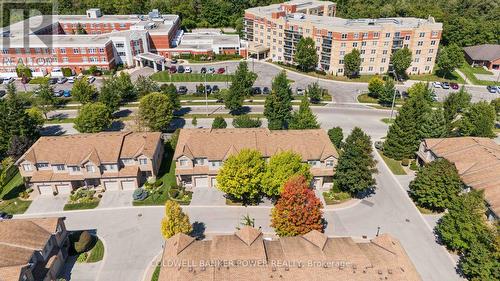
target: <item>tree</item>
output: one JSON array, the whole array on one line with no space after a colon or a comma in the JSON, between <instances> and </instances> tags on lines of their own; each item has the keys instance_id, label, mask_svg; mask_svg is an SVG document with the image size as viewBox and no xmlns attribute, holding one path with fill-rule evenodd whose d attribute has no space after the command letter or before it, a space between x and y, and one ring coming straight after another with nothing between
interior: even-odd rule
<instances>
[{"instance_id":1,"label":"tree","mask_svg":"<svg viewBox=\"0 0 500 281\"><path fill-rule=\"evenodd\" d=\"M291 118L292 104L291 102L293 98L292 93L287 76L285 71L281 71L272 81L272 91L270 95L266 97L264 109L264 115L268 120L268 128L272 130L279 130L288 128L288 124Z\"/></svg>"},{"instance_id":2,"label":"tree","mask_svg":"<svg viewBox=\"0 0 500 281\"><path fill-rule=\"evenodd\" d=\"M258 118L252 118L247 115L242 115L234 118L232 122L233 127L238 128L256 128L261 127L262 123L262 121Z\"/></svg>"},{"instance_id":3,"label":"tree","mask_svg":"<svg viewBox=\"0 0 500 281\"><path fill-rule=\"evenodd\" d=\"M178 203L172 200L167 200L165 204L165 215L161 222L161 233L165 240L179 233L189 234L193 231L188 215L184 213L182 209Z\"/></svg>"},{"instance_id":4,"label":"tree","mask_svg":"<svg viewBox=\"0 0 500 281\"><path fill-rule=\"evenodd\" d=\"M360 72L361 60L360 53L358 49L353 49L352 51L344 56L344 74L348 77L356 77L359 73Z\"/></svg>"},{"instance_id":5,"label":"tree","mask_svg":"<svg viewBox=\"0 0 500 281\"><path fill-rule=\"evenodd\" d=\"M254 72L249 71L247 63L243 61L244 62L240 62L234 74L231 79L231 84L228 91L226 96L224 98L225 107L234 113L242 109L244 98L251 95L252 86L258 76Z\"/></svg>"},{"instance_id":6,"label":"tree","mask_svg":"<svg viewBox=\"0 0 500 281\"><path fill-rule=\"evenodd\" d=\"M167 96L163 94L159 93L152 93L145 96L140 99L139 108L139 117L142 122L153 131L163 131L167 130L173 117L173 107Z\"/></svg>"},{"instance_id":7,"label":"tree","mask_svg":"<svg viewBox=\"0 0 500 281\"><path fill-rule=\"evenodd\" d=\"M103 80L103 84L101 88L101 90L98 97L98 101L105 105L112 113L118 110L119 106L122 101L121 93L119 87L117 87L116 78L112 78L107 80Z\"/></svg>"},{"instance_id":8,"label":"tree","mask_svg":"<svg viewBox=\"0 0 500 281\"><path fill-rule=\"evenodd\" d=\"M384 154L389 157L398 160L413 157L423 137L422 128L425 122L426 114L431 110L429 105L424 96L424 92L419 92L409 98L406 102L400 109L398 114L394 122L390 127L388 132L386 141L384 143Z\"/></svg>"},{"instance_id":9,"label":"tree","mask_svg":"<svg viewBox=\"0 0 500 281\"><path fill-rule=\"evenodd\" d=\"M495 98L497 99L492 100L490 104L491 105L495 108L495 111L497 115L500 114L500 98Z\"/></svg>"},{"instance_id":10,"label":"tree","mask_svg":"<svg viewBox=\"0 0 500 281\"><path fill-rule=\"evenodd\" d=\"M391 61L393 65L394 70L398 77L406 77L406 70L410 67L412 60L412 54L410 50L406 47L403 48L398 50L391 55Z\"/></svg>"},{"instance_id":11,"label":"tree","mask_svg":"<svg viewBox=\"0 0 500 281\"><path fill-rule=\"evenodd\" d=\"M459 123L458 131L461 136L491 137L497 136L495 135L494 130L496 115L494 107L489 104L485 101L483 101L476 103L472 104L463 114L463 116Z\"/></svg>"},{"instance_id":12,"label":"tree","mask_svg":"<svg viewBox=\"0 0 500 281\"><path fill-rule=\"evenodd\" d=\"M275 228L276 234L282 237L302 235L314 230L323 232L324 226L324 220L322 216L322 203L315 195L314 191L310 189L307 180L302 176L294 176L285 183L280 197L271 212L271 226Z\"/></svg>"},{"instance_id":13,"label":"tree","mask_svg":"<svg viewBox=\"0 0 500 281\"><path fill-rule=\"evenodd\" d=\"M14 135L12 137L6 154L10 157L15 160L19 159L31 146L34 142L27 137L25 136L20 136Z\"/></svg>"},{"instance_id":14,"label":"tree","mask_svg":"<svg viewBox=\"0 0 500 281\"><path fill-rule=\"evenodd\" d=\"M196 115L194 118L193 116L192 122L191 122L194 127L196 127L198 123Z\"/></svg>"},{"instance_id":15,"label":"tree","mask_svg":"<svg viewBox=\"0 0 500 281\"><path fill-rule=\"evenodd\" d=\"M150 78L150 77L139 75L136 80L135 83L135 90L137 94L140 98L150 93L160 91L160 88L157 83Z\"/></svg>"},{"instance_id":16,"label":"tree","mask_svg":"<svg viewBox=\"0 0 500 281\"><path fill-rule=\"evenodd\" d=\"M306 94L309 98L311 103L316 104L320 102L322 100L323 94L326 94L327 90L320 87L318 83L316 82L313 83L308 85L306 90Z\"/></svg>"},{"instance_id":17,"label":"tree","mask_svg":"<svg viewBox=\"0 0 500 281\"><path fill-rule=\"evenodd\" d=\"M429 111L424 118L424 122L421 127L422 138L441 138L447 136L447 127L442 108L437 108L439 109Z\"/></svg>"},{"instance_id":18,"label":"tree","mask_svg":"<svg viewBox=\"0 0 500 281\"><path fill-rule=\"evenodd\" d=\"M409 184L410 191L410 195L417 205L428 209L441 212L448 208L455 197L462 191L464 187L457 170L455 166L446 159L439 159L428 164L418 172L416 178Z\"/></svg>"},{"instance_id":19,"label":"tree","mask_svg":"<svg viewBox=\"0 0 500 281\"><path fill-rule=\"evenodd\" d=\"M57 104L57 100L54 95L52 87L51 87L47 84L40 84L36 90L37 95L36 102L37 106L40 108L44 115L45 119L48 119L47 114L49 111L53 110L56 104Z\"/></svg>"},{"instance_id":20,"label":"tree","mask_svg":"<svg viewBox=\"0 0 500 281\"><path fill-rule=\"evenodd\" d=\"M45 121L45 118L43 113L42 110L36 107L31 107L27 109L26 108L26 112L31 119L34 123L39 130L43 125Z\"/></svg>"},{"instance_id":21,"label":"tree","mask_svg":"<svg viewBox=\"0 0 500 281\"><path fill-rule=\"evenodd\" d=\"M461 67L465 62L463 51L458 45L454 44L450 44L450 45L442 47L438 55L437 60L437 64L440 69L443 73L445 77L449 76L455 69Z\"/></svg>"},{"instance_id":22,"label":"tree","mask_svg":"<svg viewBox=\"0 0 500 281\"><path fill-rule=\"evenodd\" d=\"M166 94L174 110L180 110L181 108L180 98L178 92L177 94L177 89L173 83L169 83L171 84L165 84L161 86L161 89L162 93Z\"/></svg>"},{"instance_id":23,"label":"tree","mask_svg":"<svg viewBox=\"0 0 500 281\"><path fill-rule=\"evenodd\" d=\"M378 103L384 106L388 107L392 105L394 99L395 91L396 91L394 81L391 79L387 79L384 84L382 90L379 94L378 101Z\"/></svg>"},{"instance_id":24,"label":"tree","mask_svg":"<svg viewBox=\"0 0 500 281\"><path fill-rule=\"evenodd\" d=\"M384 81L378 77L374 77L370 79L368 87L368 95L371 97L375 98L379 98L379 96L381 96L385 89L384 85Z\"/></svg>"},{"instance_id":25,"label":"tree","mask_svg":"<svg viewBox=\"0 0 500 281\"><path fill-rule=\"evenodd\" d=\"M265 162L262 158L261 153L255 150L243 149L237 154L229 156L220 170L217 176L217 188L224 192L233 198L245 202L252 202L258 199L262 190L262 178L265 171Z\"/></svg>"},{"instance_id":26,"label":"tree","mask_svg":"<svg viewBox=\"0 0 500 281\"><path fill-rule=\"evenodd\" d=\"M308 164L302 162L302 156L290 151L285 151L276 154L271 157L268 164L262 180L262 190L267 196L276 198L282 193L284 184L293 176L299 175L304 177L308 183L312 178Z\"/></svg>"},{"instance_id":27,"label":"tree","mask_svg":"<svg viewBox=\"0 0 500 281\"><path fill-rule=\"evenodd\" d=\"M342 145L343 135L343 131L341 127L335 127L333 128L328 130L328 135L331 141L335 146L338 149L340 149Z\"/></svg>"},{"instance_id":28,"label":"tree","mask_svg":"<svg viewBox=\"0 0 500 281\"><path fill-rule=\"evenodd\" d=\"M122 71L119 75L113 77L112 79L114 86L118 88L122 100L129 101L135 100L137 98L137 94L136 89L134 85L131 80L131 75L126 72Z\"/></svg>"},{"instance_id":29,"label":"tree","mask_svg":"<svg viewBox=\"0 0 500 281\"><path fill-rule=\"evenodd\" d=\"M314 40L310 37L304 37L299 40L296 46L296 51L294 55L294 62L298 64L298 68L304 71L309 71L313 70L318 64L318 56L317 54Z\"/></svg>"},{"instance_id":30,"label":"tree","mask_svg":"<svg viewBox=\"0 0 500 281\"><path fill-rule=\"evenodd\" d=\"M89 83L87 79L75 79L75 81L72 88L72 92L71 93L76 100L82 104L85 104L93 101L95 97L97 91L95 87L91 84Z\"/></svg>"},{"instance_id":31,"label":"tree","mask_svg":"<svg viewBox=\"0 0 500 281\"><path fill-rule=\"evenodd\" d=\"M453 92L448 95L445 99L443 104L444 114L448 129L450 133L454 127L453 122L459 113L463 112L464 110L470 106L471 99L471 95L462 87L458 92Z\"/></svg>"},{"instance_id":32,"label":"tree","mask_svg":"<svg viewBox=\"0 0 500 281\"><path fill-rule=\"evenodd\" d=\"M433 89L430 87L428 82L426 83L420 82L414 84L409 88L408 89L408 95L411 97L417 95L423 95L424 99L430 103L434 102L435 93Z\"/></svg>"},{"instance_id":33,"label":"tree","mask_svg":"<svg viewBox=\"0 0 500 281\"><path fill-rule=\"evenodd\" d=\"M500 279L500 262L498 245L486 245L482 243L473 242L468 251L460 257L458 267L467 279L468 280L494 281Z\"/></svg>"},{"instance_id":34,"label":"tree","mask_svg":"<svg viewBox=\"0 0 500 281\"><path fill-rule=\"evenodd\" d=\"M317 129L321 127L317 121L317 117L314 114L310 108L309 100L307 94L303 97L298 111L293 112L292 117L289 124L289 129L295 129L299 130L310 129Z\"/></svg>"},{"instance_id":35,"label":"tree","mask_svg":"<svg viewBox=\"0 0 500 281\"><path fill-rule=\"evenodd\" d=\"M470 247L476 243L480 243L488 245L493 243L494 238L485 221L485 214L486 208L484 203L483 192L473 190L460 196L455 197L448 208L448 212L439 220L435 230L440 240L448 249L462 253L470 250Z\"/></svg>"},{"instance_id":36,"label":"tree","mask_svg":"<svg viewBox=\"0 0 500 281\"><path fill-rule=\"evenodd\" d=\"M212 129L217 129L226 128L227 126L227 124L223 117L217 116L213 121L212 125Z\"/></svg>"},{"instance_id":37,"label":"tree","mask_svg":"<svg viewBox=\"0 0 500 281\"><path fill-rule=\"evenodd\" d=\"M112 118L111 113L107 107L103 104L99 102L94 103L89 103L82 106L79 111L78 115L74 121L75 129L82 133L95 133L100 132L111 126L112 122Z\"/></svg>"},{"instance_id":38,"label":"tree","mask_svg":"<svg viewBox=\"0 0 500 281\"><path fill-rule=\"evenodd\" d=\"M334 184L335 188L348 192L354 195L358 193L364 192L375 188L376 182L372 175L377 172L376 166L376 162L373 157L372 153L373 151L370 137L362 131L359 127L355 127L345 141L338 163L334 177Z\"/></svg>"}]
</instances>

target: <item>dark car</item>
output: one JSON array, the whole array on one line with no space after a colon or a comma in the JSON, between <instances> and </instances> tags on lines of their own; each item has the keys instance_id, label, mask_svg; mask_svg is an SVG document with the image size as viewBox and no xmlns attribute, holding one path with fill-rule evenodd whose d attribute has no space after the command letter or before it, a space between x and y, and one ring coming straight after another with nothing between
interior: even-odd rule
<instances>
[{"instance_id":1,"label":"dark car","mask_svg":"<svg viewBox=\"0 0 500 281\"><path fill-rule=\"evenodd\" d=\"M252 93L253 95L257 95L262 94L262 91L260 87L253 87L252 89Z\"/></svg>"},{"instance_id":2,"label":"dark car","mask_svg":"<svg viewBox=\"0 0 500 281\"><path fill-rule=\"evenodd\" d=\"M52 84L56 84L58 79L56 78L50 78L48 82L50 83L48 84L54 85Z\"/></svg>"},{"instance_id":3,"label":"dark car","mask_svg":"<svg viewBox=\"0 0 500 281\"><path fill-rule=\"evenodd\" d=\"M262 91L263 94L266 95L270 94L270 89L268 87L264 87Z\"/></svg>"},{"instance_id":4,"label":"dark car","mask_svg":"<svg viewBox=\"0 0 500 281\"><path fill-rule=\"evenodd\" d=\"M456 83L450 83L450 87L454 90L455 90L459 89L459 85Z\"/></svg>"},{"instance_id":5,"label":"dark car","mask_svg":"<svg viewBox=\"0 0 500 281\"><path fill-rule=\"evenodd\" d=\"M187 94L188 90L186 86L179 86L178 90L177 91L178 94Z\"/></svg>"},{"instance_id":6,"label":"dark car","mask_svg":"<svg viewBox=\"0 0 500 281\"><path fill-rule=\"evenodd\" d=\"M200 71L200 73L205 74L207 71L206 67L202 67Z\"/></svg>"},{"instance_id":7,"label":"dark car","mask_svg":"<svg viewBox=\"0 0 500 281\"><path fill-rule=\"evenodd\" d=\"M171 66L169 69L169 73L176 73L177 71L177 70L176 66Z\"/></svg>"},{"instance_id":8,"label":"dark car","mask_svg":"<svg viewBox=\"0 0 500 281\"><path fill-rule=\"evenodd\" d=\"M206 85L205 90L207 94L210 94L212 91L213 90L211 86L210 85Z\"/></svg>"},{"instance_id":9,"label":"dark car","mask_svg":"<svg viewBox=\"0 0 500 281\"><path fill-rule=\"evenodd\" d=\"M54 90L53 94L54 94L55 97L62 97L64 93L64 91L62 90Z\"/></svg>"},{"instance_id":10,"label":"dark car","mask_svg":"<svg viewBox=\"0 0 500 281\"><path fill-rule=\"evenodd\" d=\"M9 214L4 212L0 212L0 220L12 219L13 216Z\"/></svg>"},{"instance_id":11,"label":"dark car","mask_svg":"<svg viewBox=\"0 0 500 281\"><path fill-rule=\"evenodd\" d=\"M225 73L225 68L222 68L222 67L218 69L217 72L218 74L222 74Z\"/></svg>"},{"instance_id":12,"label":"dark car","mask_svg":"<svg viewBox=\"0 0 500 281\"><path fill-rule=\"evenodd\" d=\"M212 92L216 93L220 91L219 87L216 85L215 84L212 88Z\"/></svg>"},{"instance_id":13,"label":"dark car","mask_svg":"<svg viewBox=\"0 0 500 281\"><path fill-rule=\"evenodd\" d=\"M185 70L184 66L180 65L177 69L177 72L180 73L184 73L185 71Z\"/></svg>"},{"instance_id":14,"label":"dark car","mask_svg":"<svg viewBox=\"0 0 500 281\"><path fill-rule=\"evenodd\" d=\"M493 86L489 85L488 87L487 85L487 90L491 93L497 93L498 89L498 88L497 86Z\"/></svg>"},{"instance_id":15,"label":"dark car","mask_svg":"<svg viewBox=\"0 0 500 281\"><path fill-rule=\"evenodd\" d=\"M450 89L450 84L447 82L442 82L442 88L445 89Z\"/></svg>"},{"instance_id":16,"label":"dark car","mask_svg":"<svg viewBox=\"0 0 500 281\"><path fill-rule=\"evenodd\" d=\"M176 58L172 58L171 61L172 64L176 64L177 63L177 59Z\"/></svg>"}]
</instances>

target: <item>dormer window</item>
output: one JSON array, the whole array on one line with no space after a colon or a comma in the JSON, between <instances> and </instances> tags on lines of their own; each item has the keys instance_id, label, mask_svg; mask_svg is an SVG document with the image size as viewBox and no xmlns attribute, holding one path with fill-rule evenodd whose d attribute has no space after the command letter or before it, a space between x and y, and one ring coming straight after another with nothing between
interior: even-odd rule
<instances>
[{"instance_id":1,"label":"dormer window","mask_svg":"<svg viewBox=\"0 0 500 281\"><path fill-rule=\"evenodd\" d=\"M37 168L41 169L50 167L49 166L49 164L47 163L38 163L36 164Z\"/></svg>"},{"instance_id":2,"label":"dormer window","mask_svg":"<svg viewBox=\"0 0 500 281\"><path fill-rule=\"evenodd\" d=\"M319 161L315 160L308 160L308 164L314 167L314 166L318 166L319 165Z\"/></svg>"},{"instance_id":3,"label":"dormer window","mask_svg":"<svg viewBox=\"0 0 500 281\"><path fill-rule=\"evenodd\" d=\"M326 160L325 165L326 163L326 167L333 167L334 163L334 161L332 160Z\"/></svg>"},{"instance_id":4,"label":"dormer window","mask_svg":"<svg viewBox=\"0 0 500 281\"><path fill-rule=\"evenodd\" d=\"M205 165L205 159L203 158L196 158L195 161L196 165L201 166Z\"/></svg>"},{"instance_id":5,"label":"dormer window","mask_svg":"<svg viewBox=\"0 0 500 281\"><path fill-rule=\"evenodd\" d=\"M32 171L32 166L29 164L23 164L22 166L24 171Z\"/></svg>"},{"instance_id":6,"label":"dormer window","mask_svg":"<svg viewBox=\"0 0 500 281\"><path fill-rule=\"evenodd\" d=\"M134 162L134 160L130 158L126 158L122 159L123 164L126 165L133 164Z\"/></svg>"},{"instance_id":7,"label":"dormer window","mask_svg":"<svg viewBox=\"0 0 500 281\"><path fill-rule=\"evenodd\" d=\"M145 158L141 158L140 160L139 158L139 164L142 165L147 165L148 161L149 160Z\"/></svg>"},{"instance_id":8,"label":"dormer window","mask_svg":"<svg viewBox=\"0 0 500 281\"><path fill-rule=\"evenodd\" d=\"M80 172L80 167L78 166L70 166L68 167L71 172Z\"/></svg>"},{"instance_id":9,"label":"dormer window","mask_svg":"<svg viewBox=\"0 0 500 281\"><path fill-rule=\"evenodd\" d=\"M90 173L96 172L95 171L95 169L93 165L87 165L86 167L86 171Z\"/></svg>"},{"instance_id":10,"label":"dormer window","mask_svg":"<svg viewBox=\"0 0 500 281\"><path fill-rule=\"evenodd\" d=\"M180 159L182 160L179 160L179 165L183 167L189 166L188 165L188 160L184 159Z\"/></svg>"},{"instance_id":11,"label":"dormer window","mask_svg":"<svg viewBox=\"0 0 500 281\"><path fill-rule=\"evenodd\" d=\"M62 164L58 164L54 165L54 166L57 171L63 171L65 170L65 166Z\"/></svg>"},{"instance_id":12,"label":"dormer window","mask_svg":"<svg viewBox=\"0 0 500 281\"><path fill-rule=\"evenodd\" d=\"M118 169L117 165L115 164L105 164L104 166L103 164L103 169L106 171L117 171Z\"/></svg>"}]
</instances>

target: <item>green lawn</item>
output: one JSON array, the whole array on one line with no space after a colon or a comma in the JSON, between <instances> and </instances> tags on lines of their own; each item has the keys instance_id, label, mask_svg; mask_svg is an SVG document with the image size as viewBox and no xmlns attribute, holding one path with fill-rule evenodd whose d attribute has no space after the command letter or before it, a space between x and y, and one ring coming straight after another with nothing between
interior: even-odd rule
<instances>
[{"instance_id":1,"label":"green lawn","mask_svg":"<svg viewBox=\"0 0 500 281\"><path fill-rule=\"evenodd\" d=\"M23 214L29 207L32 201L28 200L22 200L18 198L13 198L15 199L6 200L1 203L0 204L0 211L6 212L6 213L14 215L15 214Z\"/></svg>"},{"instance_id":2,"label":"green lawn","mask_svg":"<svg viewBox=\"0 0 500 281\"><path fill-rule=\"evenodd\" d=\"M96 200L92 202L80 203L69 203L65 204L63 209L64 211L77 210L89 209L93 209L97 207L99 203L99 200L96 199Z\"/></svg>"},{"instance_id":3,"label":"green lawn","mask_svg":"<svg viewBox=\"0 0 500 281\"><path fill-rule=\"evenodd\" d=\"M351 199L351 197L349 193L343 192L336 192L332 193L329 191L322 193L326 205L333 205L342 203L347 201Z\"/></svg>"},{"instance_id":4,"label":"green lawn","mask_svg":"<svg viewBox=\"0 0 500 281\"><path fill-rule=\"evenodd\" d=\"M25 190L23 180L19 172L3 187L2 193L0 194L0 198L4 198L2 199L5 200L0 203L0 211L2 211L11 214L22 214L27 210L30 205L32 201L28 200L24 200L19 198L19 194Z\"/></svg>"},{"instance_id":5,"label":"green lawn","mask_svg":"<svg viewBox=\"0 0 500 281\"><path fill-rule=\"evenodd\" d=\"M158 72L151 75L152 79L159 82L205 82L203 81L212 82L230 82L232 75L222 74L211 74L189 73L177 73L171 74L167 71L161 71L163 72Z\"/></svg>"},{"instance_id":6,"label":"green lawn","mask_svg":"<svg viewBox=\"0 0 500 281\"><path fill-rule=\"evenodd\" d=\"M364 94L362 94L357 97L358 102L363 103L369 103L378 104L378 100L375 98L371 97L366 93ZM400 99L401 98L396 98L395 104L400 104L400 105L404 104L404 100ZM383 107L385 108L389 108L390 110L390 106L388 107Z\"/></svg>"},{"instance_id":7,"label":"green lawn","mask_svg":"<svg viewBox=\"0 0 500 281\"><path fill-rule=\"evenodd\" d=\"M496 84L500 85L500 83L497 83L493 81L486 81L477 79L474 73L479 74L487 74L485 69L470 66L468 63L464 63L464 64L460 69L460 70L473 84L478 85L488 86L489 85L496 85Z\"/></svg>"},{"instance_id":8,"label":"green lawn","mask_svg":"<svg viewBox=\"0 0 500 281\"><path fill-rule=\"evenodd\" d=\"M394 123L394 118L382 118L381 120L383 123L390 124Z\"/></svg>"},{"instance_id":9,"label":"green lawn","mask_svg":"<svg viewBox=\"0 0 500 281\"><path fill-rule=\"evenodd\" d=\"M409 79L412 80L424 81L431 82L436 81L445 82L454 82L460 84L465 84L465 80L455 71L448 75L444 75L437 65L434 68L434 72L431 74L409 75Z\"/></svg>"},{"instance_id":10,"label":"green lawn","mask_svg":"<svg viewBox=\"0 0 500 281\"><path fill-rule=\"evenodd\" d=\"M155 268L155 269L152 276L151 281L158 281L161 267L160 268L160 264L158 264Z\"/></svg>"},{"instance_id":11,"label":"green lawn","mask_svg":"<svg viewBox=\"0 0 500 281\"><path fill-rule=\"evenodd\" d=\"M276 65L283 68L288 70L297 72L310 76L318 78L333 80L337 81L356 82L364 82L368 83L373 77L378 77L382 80L382 75L362 75L358 77L354 78L349 78L345 76L339 76L328 74L321 74L313 71L311 72L303 72L292 66L288 66L281 64L277 63L273 63Z\"/></svg>"},{"instance_id":12,"label":"green lawn","mask_svg":"<svg viewBox=\"0 0 500 281\"><path fill-rule=\"evenodd\" d=\"M476 66L477 67L473 67L469 65L471 69L472 73L479 74L492 75L494 74L490 71L482 67Z\"/></svg>"},{"instance_id":13,"label":"green lawn","mask_svg":"<svg viewBox=\"0 0 500 281\"><path fill-rule=\"evenodd\" d=\"M29 84L44 84L48 83L49 79L48 77L34 77L36 78L32 78L29 82Z\"/></svg>"},{"instance_id":14,"label":"green lawn","mask_svg":"<svg viewBox=\"0 0 500 281\"><path fill-rule=\"evenodd\" d=\"M401 162L387 157L384 155L382 151L378 150L378 151L380 155L383 159L386 164L394 175L406 175L406 173L404 169L402 168L401 163Z\"/></svg>"},{"instance_id":15,"label":"green lawn","mask_svg":"<svg viewBox=\"0 0 500 281\"><path fill-rule=\"evenodd\" d=\"M104 250L104 246L101 240L99 239L95 245L90 252L90 253L88 256L87 261L88 263L92 263L100 261L103 259L105 248Z\"/></svg>"},{"instance_id":16,"label":"green lawn","mask_svg":"<svg viewBox=\"0 0 500 281\"><path fill-rule=\"evenodd\" d=\"M6 197L5 199L11 199L17 197L18 193L22 191L21 189L24 189L23 183L23 179L18 171L6 185L2 188L2 192L0 194L0 199Z\"/></svg>"}]
</instances>

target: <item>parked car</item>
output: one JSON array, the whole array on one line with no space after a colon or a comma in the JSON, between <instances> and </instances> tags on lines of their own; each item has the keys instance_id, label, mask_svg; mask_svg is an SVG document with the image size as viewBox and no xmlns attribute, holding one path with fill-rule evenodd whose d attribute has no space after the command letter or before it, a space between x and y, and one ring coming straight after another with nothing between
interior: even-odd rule
<instances>
[{"instance_id":1,"label":"parked car","mask_svg":"<svg viewBox=\"0 0 500 281\"><path fill-rule=\"evenodd\" d=\"M9 214L4 212L0 212L0 220L12 219L13 216Z\"/></svg>"},{"instance_id":2,"label":"parked car","mask_svg":"<svg viewBox=\"0 0 500 281\"><path fill-rule=\"evenodd\" d=\"M262 94L262 91L260 87L253 87L252 90L252 94L255 95Z\"/></svg>"},{"instance_id":3,"label":"parked car","mask_svg":"<svg viewBox=\"0 0 500 281\"><path fill-rule=\"evenodd\" d=\"M58 82L58 78L49 78L48 82L50 84L48 85L53 85L57 83Z\"/></svg>"},{"instance_id":4,"label":"parked car","mask_svg":"<svg viewBox=\"0 0 500 281\"><path fill-rule=\"evenodd\" d=\"M270 89L267 87L263 87L262 93L265 95L271 94L270 93Z\"/></svg>"},{"instance_id":5,"label":"parked car","mask_svg":"<svg viewBox=\"0 0 500 281\"><path fill-rule=\"evenodd\" d=\"M177 63L177 59L176 58L172 58L171 60L171 64L176 64Z\"/></svg>"},{"instance_id":6,"label":"parked car","mask_svg":"<svg viewBox=\"0 0 500 281\"><path fill-rule=\"evenodd\" d=\"M385 144L381 141L375 141L374 145L376 149L381 150L383 150L383 144Z\"/></svg>"},{"instance_id":7,"label":"parked car","mask_svg":"<svg viewBox=\"0 0 500 281\"><path fill-rule=\"evenodd\" d=\"M225 68L222 68L222 67L218 69L217 72L218 74L222 74L225 73Z\"/></svg>"},{"instance_id":8,"label":"parked car","mask_svg":"<svg viewBox=\"0 0 500 281\"><path fill-rule=\"evenodd\" d=\"M206 85L205 88L205 90L207 94L211 94L212 92L212 87L210 85Z\"/></svg>"},{"instance_id":9,"label":"parked car","mask_svg":"<svg viewBox=\"0 0 500 281\"><path fill-rule=\"evenodd\" d=\"M92 83L97 79L95 77L91 76L90 75L87 79L88 83Z\"/></svg>"},{"instance_id":10,"label":"parked car","mask_svg":"<svg viewBox=\"0 0 500 281\"><path fill-rule=\"evenodd\" d=\"M303 88L296 88L296 94L299 95L304 95L305 91Z\"/></svg>"},{"instance_id":11,"label":"parked car","mask_svg":"<svg viewBox=\"0 0 500 281\"><path fill-rule=\"evenodd\" d=\"M0 90L0 98L1 98L6 95L6 91L4 90Z\"/></svg>"},{"instance_id":12,"label":"parked car","mask_svg":"<svg viewBox=\"0 0 500 281\"><path fill-rule=\"evenodd\" d=\"M184 73L185 72L185 68L181 65L179 65L178 69L177 67L177 72L180 73Z\"/></svg>"},{"instance_id":13,"label":"parked car","mask_svg":"<svg viewBox=\"0 0 500 281\"><path fill-rule=\"evenodd\" d=\"M450 86L448 82L443 82L441 85L442 88L445 89L450 89Z\"/></svg>"},{"instance_id":14,"label":"parked car","mask_svg":"<svg viewBox=\"0 0 500 281\"><path fill-rule=\"evenodd\" d=\"M70 76L69 78L68 76L68 81L67 82L71 84L73 84L75 82L76 78L74 76Z\"/></svg>"},{"instance_id":15,"label":"parked car","mask_svg":"<svg viewBox=\"0 0 500 281\"><path fill-rule=\"evenodd\" d=\"M64 93L64 91L62 90L54 90L53 94L54 94L55 97L62 97Z\"/></svg>"},{"instance_id":16,"label":"parked car","mask_svg":"<svg viewBox=\"0 0 500 281\"><path fill-rule=\"evenodd\" d=\"M207 71L206 67L202 67L200 70L200 73L205 74Z\"/></svg>"},{"instance_id":17,"label":"parked car","mask_svg":"<svg viewBox=\"0 0 500 281\"><path fill-rule=\"evenodd\" d=\"M432 83L433 87L436 88L440 88L441 86L441 82L436 81Z\"/></svg>"},{"instance_id":18,"label":"parked car","mask_svg":"<svg viewBox=\"0 0 500 281\"><path fill-rule=\"evenodd\" d=\"M63 84L69 80L65 77L61 77L57 79L57 83L59 84Z\"/></svg>"},{"instance_id":19,"label":"parked car","mask_svg":"<svg viewBox=\"0 0 500 281\"><path fill-rule=\"evenodd\" d=\"M177 72L177 70L176 66L171 66L169 69L169 73L171 73L172 74Z\"/></svg>"},{"instance_id":20,"label":"parked car","mask_svg":"<svg viewBox=\"0 0 500 281\"><path fill-rule=\"evenodd\" d=\"M216 93L220 91L219 87L217 85L213 85L215 86L212 86L212 92Z\"/></svg>"},{"instance_id":21,"label":"parked car","mask_svg":"<svg viewBox=\"0 0 500 281\"><path fill-rule=\"evenodd\" d=\"M487 85L487 90L491 93L495 93L500 92L500 88L497 86L493 86L489 85L488 87Z\"/></svg>"},{"instance_id":22,"label":"parked car","mask_svg":"<svg viewBox=\"0 0 500 281\"><path fill-rule=\"evenodd\" d=\"M64 90L63 96L67 98L71 97L71 91L69 90Z\"/></svg>"},{"instance_id":23,"label":"parked car","mask_svg":"<svg viewBox=\"0 0 500 281\"><path fill-rule=\"evenodd\" d=\"M459 89L459 85L456 83L452 83L454 82L450 83L450 87L454 90L455 90Z\"/></svg>"},{"instance_id":24,"label":"parked car","mask_svg":"<svg viewBox=\"0 0 500 281\"><path fill-rule=\"evenodd\" d=\"M8 77L10 78L4 78L2 84L5 84L6 85L11 83L14 82L14 78L12 77Z\"/></svg>"},{"instance_id":25,"label":"parked car","mask_svg":"<svg viewBox=\"0 0 500 281\"><path fill-rule=\"evenodd\" d=\"M187 68L186 66L184 72L187 73L192 73L192 71L191 67L187 66Z\"/></svg>"},{"instance_id":26,"label":"parked car","mask_svg":"<svg viewBox=\"0 0 500 281\"><path fill-rule=\"evenodd\" d=\"M179 94L183 94L181 95L186 94L187 94L188 90L186 86L179 86L177 90L178 95Z\"/></svg>"},{"instance_id":27,"label":"parked car","mask_svg":"<svg viewBox=\"0 0 500 281\"><path fill-rule=\"evenodd\" d=\"M211 74L215 73L215 68L211 67L210 67L207 72Z\"/></svg>"}]
</instances>

